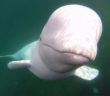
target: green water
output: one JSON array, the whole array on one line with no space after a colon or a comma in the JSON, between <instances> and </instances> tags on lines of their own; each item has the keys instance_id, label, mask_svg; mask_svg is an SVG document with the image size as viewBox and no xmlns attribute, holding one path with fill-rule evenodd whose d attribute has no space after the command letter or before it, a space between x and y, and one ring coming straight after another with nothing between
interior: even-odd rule
<instances>
[{"instance_id":1,"label":"green water","mask_svg":"<svg viewBox=\"0 0 110 96\"><path fill-rule=\"evenodd\" d=\"M18 70L9 70L7 67L7 63L10 59L6 59L0 60L0 96L110 96L110 62L110 32L110 2L109 0L0 0L0 53L1 55L6 54L10 54L15 52L25 45L37 39L37 38L42 30L42 29L50 15L55 9L61 6L66 4L70 4L74 3L81 4L88 6L95 10L100 16L102 20L103 24L103 33L101 39L99 43L99 49L97 57L94 63L92 65L100 70L100 75L94 80L89 82L87 81L82 80L76 77L71 77L63 80L51 81L41 80L34 76L30 71L22 69Z\"/></svg>"}]
</instances>

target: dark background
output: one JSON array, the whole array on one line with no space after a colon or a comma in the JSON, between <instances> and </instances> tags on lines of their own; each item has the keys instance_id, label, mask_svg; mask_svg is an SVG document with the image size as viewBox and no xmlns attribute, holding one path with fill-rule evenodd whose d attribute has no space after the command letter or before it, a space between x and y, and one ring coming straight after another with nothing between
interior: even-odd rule
<instances>
[{"instance_id":1,"label":"dark background","mask_svg":"<svg viewBox=\"0 0 110 96\"><path fill-rule=\"evenodd\" d=\"M108 0L0 0L0 55L11 54L15 52L25 45L37 39L37 38L42 30L42 29L52 12L57 8L63 5L70 4L81 4L89 7L95 10L100 16L102 20L103 24L103 33L100 41L98 46L99 46L98 54L96 60L93 62L92 66L96 67L100 72L100 75L96 79L92 81L88 81L82 80L74 76L71 77L63 80L51 81L41 80L33 75L30 71L21 69L19 70L9 70L7 67L7 63L9 60L2 59L2 61L0 58L0 96L110 96L110 53L110 5L110 1Z\"/></svg>"}]
</instances>

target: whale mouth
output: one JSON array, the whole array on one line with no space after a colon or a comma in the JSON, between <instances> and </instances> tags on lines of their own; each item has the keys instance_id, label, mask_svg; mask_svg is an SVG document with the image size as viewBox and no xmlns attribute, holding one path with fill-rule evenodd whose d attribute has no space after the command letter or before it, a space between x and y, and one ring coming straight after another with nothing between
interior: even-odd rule
<instances>
[{"instance_id":1,"label":"whale mouth","mask_svg":"<svg viewBox=\"0 0 110 96\"><path fill-rule=\"evenodd\" d=\"M55 48L47 44L43 43L42 42L43 45L49 48L55 52L54 55L55 53L58 54L56 53L60 54L60 56L59 61L60 61L66 64L75 65L81 65L86 64L92 61L90 57L89 59L89 56L82 53L79 53L79 54L73 51L72 52L68 51L62 51Z\"/></svg>"},{"instance_id":2,"label":"whale mouth","mask_svg":"<svg viewBox=\"0 0 110 96\"><path fill-rule=\"evenodd\" d=\"M64 62L68 63L68 64L81 65L86 64L92 61L91 60L89 57L88 57L82 54L78 54L74 52L69 53L71 52L65 52L63 53L65 58Z\"/></svg>"}]
</instances>

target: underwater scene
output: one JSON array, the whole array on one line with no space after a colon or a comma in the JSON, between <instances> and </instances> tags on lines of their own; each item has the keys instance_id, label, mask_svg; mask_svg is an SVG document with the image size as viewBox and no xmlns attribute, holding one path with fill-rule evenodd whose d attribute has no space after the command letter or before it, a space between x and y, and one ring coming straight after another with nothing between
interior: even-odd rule
<instances>
[{"instance_id":1,"label":"underwater scene","mask_svg":"<svg viewBox=\"0 0 110 96\"><path fill-rule=\"evenodd\" d=\"M110 32L109 34L110 29L109 24L110 26L110 11L109 0L0 0L0 96L110 96L110 64L109 66L110 60Z\"/></svg>"}]
</instances>

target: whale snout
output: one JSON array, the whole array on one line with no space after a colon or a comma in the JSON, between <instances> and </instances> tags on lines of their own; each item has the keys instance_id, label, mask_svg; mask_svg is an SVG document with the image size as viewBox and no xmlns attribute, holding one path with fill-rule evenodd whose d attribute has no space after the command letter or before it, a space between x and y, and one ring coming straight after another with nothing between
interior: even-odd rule
<instances>
[{"instance_id":1,"label":"whale snout","mask_svg":"<svg viewBox=\"0 0 110 96\"><path fill-rule=\"evenodd\" d=\"M61 43L62 44L58 44L54 45L56 44L51 45L53 44L49 45L51 44L41 43L48 48L49 48L54 51L53 55L60 54L60 61L64 61L62 62L70 64L75 65L73 64L77 65L80 64L78 65L82 65L90 62L95 60L97 52L97 45L95 43L93 44L88 43L88 44L81 42L83 43L78 43L78 41L76 45L74 42L68 45L69 42L65 42L65 44Z\"/></svg>"},{"instance_id":2,"label":"whale snout","mask_svg":"<svg viewBox=\"0 0 110 96\"><path fill-rule=\"evenodd\" d=\"M73 57L74 62L76 59L77 63L79 62L83 64L83 63L93 61L95 60L97 52L97 45L96 44L92 45L94 44L85 44L84 43L75 45L69 47L69 46L66 48L65 48L61 50L65 50L64 53L69 54L73 54L72 59Z\"/></svg>"},{"instance_id":3,"label":"whale snout","mask_svg":"<svg viewBox=\"0 0 110 96\"><path fill-rule=\"evenodd\" d=\"M65 58L65 62L67 62L73 64L80 64L81 65L86 64L90 62L95 60L96 54L97 50L96 52L97 48L92 48L88 49L86 48L80 47L80 44L79 47L73 47L73 49L71 50L67 50L63 52L65 53L63 53Z\"/></svg>"}]
</instances>

